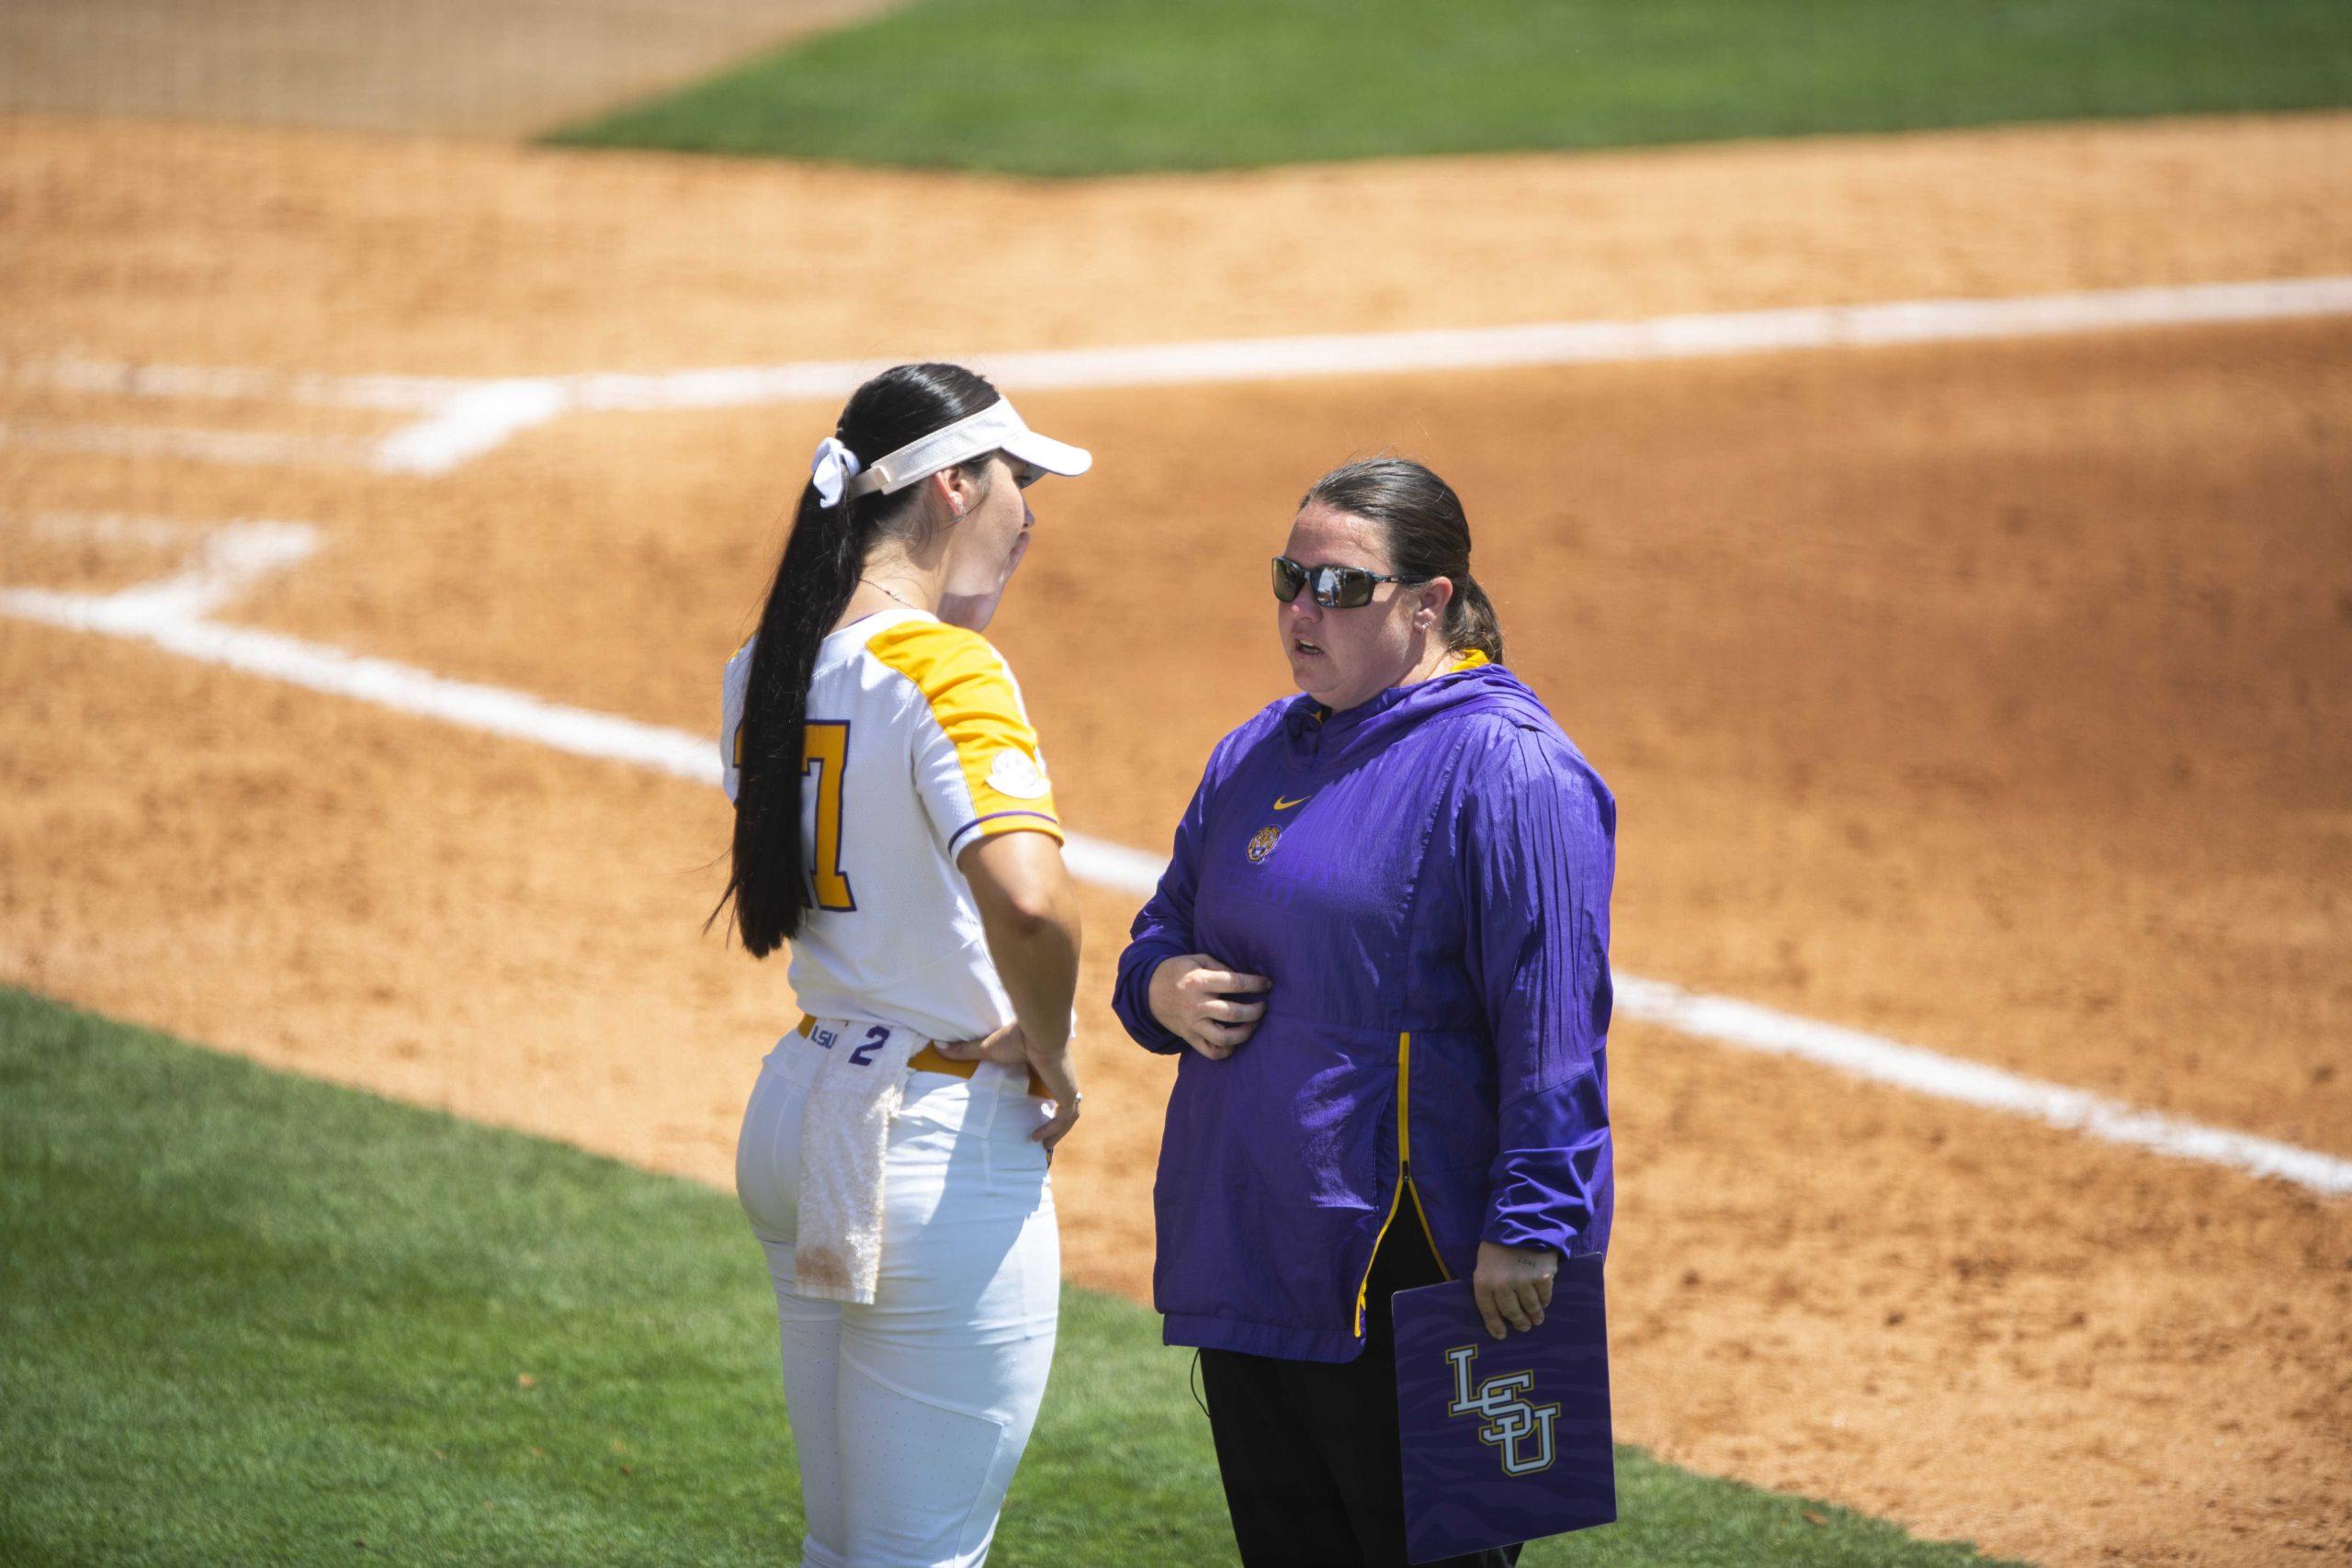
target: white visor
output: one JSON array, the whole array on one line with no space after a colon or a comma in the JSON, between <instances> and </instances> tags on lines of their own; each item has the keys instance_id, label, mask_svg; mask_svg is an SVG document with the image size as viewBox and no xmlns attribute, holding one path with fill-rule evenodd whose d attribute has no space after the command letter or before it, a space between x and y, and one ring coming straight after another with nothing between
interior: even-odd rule
<instances>
[{"instance_id":1,"label":"white visor","mask_svg":"<svg viewBox=\"0 0 2352 1568\"><path fill-rule=\"evenodd\" d=\"M1092 461L1088 450L1032 432L1008 400L1001 400L873 461L848 481L849 495L896 492L933 474L981 455L1001 449L1012 457L1059 476L1073 477L1087 472Z\"/></svg>"}]
</instances>

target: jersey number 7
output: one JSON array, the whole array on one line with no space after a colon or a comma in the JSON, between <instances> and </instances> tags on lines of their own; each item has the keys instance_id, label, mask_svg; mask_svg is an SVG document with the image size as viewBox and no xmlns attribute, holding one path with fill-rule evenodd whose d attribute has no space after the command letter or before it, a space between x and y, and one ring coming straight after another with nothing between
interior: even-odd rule
<instances>
[{"instance_id":1,"label":"jersey number 7","mask_svg":"<svg viewBox=\"0 0 2352 1568\"><path fill-rule=\"evenodd\" d=\"M842 776L845 767L850 725L845 721L808 720L804 725L803 783L812 768L817 772L814 855L811 872L816 906L823 911L852 912L856 908L850 883L841 867L842 835Z\"/></svg>"}]
</instances>

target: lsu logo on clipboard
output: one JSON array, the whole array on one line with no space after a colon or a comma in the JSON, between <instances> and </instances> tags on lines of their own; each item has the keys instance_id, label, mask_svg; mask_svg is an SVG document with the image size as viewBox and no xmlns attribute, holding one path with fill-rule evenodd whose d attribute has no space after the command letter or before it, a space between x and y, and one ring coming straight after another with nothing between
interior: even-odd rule
<instances>
[{"instance_id":1,"label":"lsu logo on clipboard","mask_svg":"<svg viewBox=\"0 0 2352 1568\"><path fill-rule=\"evenodd\" d=\"M1531 1401L1534 1372L1524 1371L1488 1378L1473 1388L1473 1371L1478 1348L1474 1344L1447 1349L1445 1358L1452 1367L1453 1395L1446 1409L1449 1416L1480 1416L1477 1432L1481 1441L1496 1449L1503 1473L1515 1478L1548 1470L1555 1461L1555 1427L1562 1407L1558 1403L1537 1405Z\"/></svg>"}]
</instances>

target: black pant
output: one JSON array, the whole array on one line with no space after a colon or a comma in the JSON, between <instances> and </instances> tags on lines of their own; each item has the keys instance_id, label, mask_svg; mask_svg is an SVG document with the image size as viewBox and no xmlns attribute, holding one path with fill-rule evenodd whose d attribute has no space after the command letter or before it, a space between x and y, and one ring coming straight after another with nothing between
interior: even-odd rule
<instances>
[{"instance_id":1,"label":"black pant","mask_svg":"<svg viewBox=\"0 0 2352 1568\"><path fill-rule=\"evenodd\" d=\"M1407 1558L1393 1330L1386 1303L1394 1292L1440 1282L1444 1275L1419 1226L1402 1217L1389 1228L1373 1265L1367 1296L1364 1349L1355 1361L1336 1364L1270 1359L1221 1350L1202 1350L1201 1360L1216 1451L1244 1568L1405 1568ZM1443 1560L1442 1568L1506 1568L1519 1560L1518 1546Z\"/></svg>"}]
</instances>

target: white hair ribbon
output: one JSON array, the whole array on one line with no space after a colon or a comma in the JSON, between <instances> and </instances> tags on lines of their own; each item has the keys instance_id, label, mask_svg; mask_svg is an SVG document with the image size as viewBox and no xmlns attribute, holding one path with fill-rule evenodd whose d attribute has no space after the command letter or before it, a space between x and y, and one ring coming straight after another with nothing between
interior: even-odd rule
<instances>
[{"instance_id":1,"label":"white hair ribbon","mask_svg":"<svg viewBox=\"0 0 2352 1568\"><path fill-rule=\"evenodd\" d=\"M829 508L840 506L851 480L862 473L864 466L854 453L836 436L828 436L819 446L812 460L811 478L822 502Z\"/></svg>"}]
</instances>

